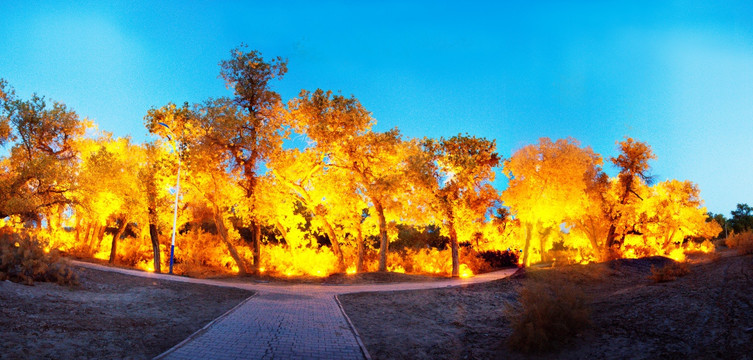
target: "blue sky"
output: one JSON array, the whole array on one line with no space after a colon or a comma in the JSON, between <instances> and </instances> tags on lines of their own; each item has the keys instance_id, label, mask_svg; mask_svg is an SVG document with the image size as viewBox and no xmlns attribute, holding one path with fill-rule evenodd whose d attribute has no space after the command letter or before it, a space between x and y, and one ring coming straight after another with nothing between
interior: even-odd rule
<instances>
[{"instance_id":1,"label":"blue sky","mask_svg":"<svg viewBox=\"0 0 753 360\"><path fill-rule=\"evenodd\" d=\"M753 204L753 2L732 2L656 1L508 2L334 2L169 2L47 2L0 1L0 73L24 98L35 92L64 103L118 136L130 135L139 142L147 138L142 119L148 109L171 102L192 102L230 94L219 77L218 61L228 58L229 50L243 42L269 57L280 55L289 59L289 73L275 88L287 100L303 89L329 89L355 95L378 119L377 131L398 126L407 137L451 136L461 132L496 139L500 153L508 158L515 150L542 137L574 137L606 158L615 154L615 143L627 135L649 143L659 158L652 165L658 181L673 178L697 182L710 211L728 214L737 203Z\"/></svg>"}]
</instances>

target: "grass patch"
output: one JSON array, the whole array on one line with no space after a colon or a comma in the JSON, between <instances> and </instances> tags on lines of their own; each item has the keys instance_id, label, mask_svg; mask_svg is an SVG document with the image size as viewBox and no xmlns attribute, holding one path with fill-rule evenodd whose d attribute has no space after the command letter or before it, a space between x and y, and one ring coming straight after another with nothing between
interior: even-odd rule
<instances>
[{"instance_id":1,"label":"grass patch","mask_svg":"<svg viewBox=\"0 0 753 360\"><path fill-rule=\"evenodd\" d=\"M676 280L679 277L684 276L690 273L689 265L684 262L674 262L667 265L657 269L652 265L651 268L651 275L648 277L656 283L667 282Z\"/></svg>"},{"instance_id":2,"label":"grass patch","mask_svg":"<svg viewBox=\"0 0 753 360\"><path fill-rule=\"evenodd\" d=\"M508 307L507 311L511 322L512 333L508 339L509 346L514 350L525 353L539 352L556 350L566 343L581 331L591 326L590 311L586 294L567 276L548 271L528 273L520 293L517 306Z\"/></svg>"}]
</instances>

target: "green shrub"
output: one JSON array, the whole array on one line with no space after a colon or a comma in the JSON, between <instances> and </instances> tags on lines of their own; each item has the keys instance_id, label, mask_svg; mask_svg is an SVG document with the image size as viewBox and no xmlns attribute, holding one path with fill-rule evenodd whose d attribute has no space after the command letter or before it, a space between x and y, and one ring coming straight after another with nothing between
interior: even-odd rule
<instances>
[{"instance_id":1,"label":"green shrub","mask_svg":"<svg viewBox=\"0 0 753 360\"><path fill-rule=\"evenodd\" d=\"M679 277L689 274L690 270L688 264L684 262L673 262L657 270L652 264L651 269L651 274L650 279L657 283L673 281Z\"/></svg>"},{"instance_id":2,"label":"green shrub","mask_svg":"<svg viewBox=\"0 0 753 360\"><path fill-rule=\"evenodd\" d=\"M27 234L4 233L0 235L0 281L7 280L32 285L35 281L48 282L53 282L63 285L74 285L78 284L77 276L67 264L61 262L57 250L46 252L37 239L31 237Z\"/></svg>"},{"instance_id":3,"label":"green shrub","mask_svg":"<svg viewBox=\"0 0 753 360\"><path fill-rule=\"evenodd\" d=\"M733 249L736 249L740 255L753 254L753 231L746 231L739 234L733 234L728 237L725 242L726 246Z\"/></svg>"},{"instance_id":4,"label":"green shrub","mask_svg":"<svg viewBox=\"0 0 753 360\"><path fill-rule=\"evenodd\" d=\"M529 273L528 278L525 282L518 299L519 306L507 308L511 319L512 333L508 339L508 343L512 349L525 353L555 350L564 344L578 333L591 325L588 301L584 292L563 276L552 274L545 278L541 276L533 277Z\"/></svg>"}]
</instances>

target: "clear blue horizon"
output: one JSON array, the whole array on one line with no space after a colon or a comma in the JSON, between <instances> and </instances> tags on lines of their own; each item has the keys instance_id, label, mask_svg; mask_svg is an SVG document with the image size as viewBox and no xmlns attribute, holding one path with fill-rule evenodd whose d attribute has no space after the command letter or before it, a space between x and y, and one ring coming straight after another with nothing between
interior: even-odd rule
<instances>
[{"instance_id":1,"label":"clear blue horizon","mask_svg":"<svg viewBox=\"0 0 753 360\"><path fill-rule=\"evenodd\" d=\"M273 86L287 101L301 90L321 88L355 95L376 119L379 132L397 126L407 137L448 137L463 132L496 140L500 154L508 158L516 149L544 138L574 137L606 158L616 154L616 142L628 136L650 143L658 159L651 164L657 180L676 179L697 182L709 211L728 215L737 203L753 204L753 146L753 3L745 1L713 3L699 1L551 2L405 2L203 2L5 2L0 2L0 78L5 78L23 98L35 93L63 103L97 123L101 129L142 142L148 137L142 120L148 109L172 103L194 102L230 94L219 77L219 61L228 58L230 50L243 42L269 58L280 55L289 59L289 74ZM614 175L614 169L606 163L607 172Z\"/></svg>"}]
</instances>

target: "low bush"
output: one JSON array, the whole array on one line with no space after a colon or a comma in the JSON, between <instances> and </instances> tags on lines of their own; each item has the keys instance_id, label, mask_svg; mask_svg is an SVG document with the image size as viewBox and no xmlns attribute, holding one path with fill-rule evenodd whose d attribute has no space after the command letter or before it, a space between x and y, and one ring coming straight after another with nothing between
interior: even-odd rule
<instances>
[{"instance_id":1,"label":"low bush","mask_svg":"<svg viewBox=\"0 0 753 360\"><path fill-rule=\"evenodd\" d=\"M563 276L554 274L547 274L548 276L532 276L528 273L518 299L518 306L508 307L507 312L511 319L512 333L508 339L508 343L512 349L525 353L555 350L564 344L578 333L591 325L590 310L587 297L583 291Z\"/></svg>"},{"instance_id":2,"label":"low bush","mask_svg":"<svg viewBox=\"0 0 753 360\"><path fill-rule=\"evenodd\" d=\"M518 253L514 251L486 250L488 251L479 252L478 256L482 258L491 268L495 269L500 268L518 266Z\"/></svg>"},{"instance_id":3,"label":"low bush","mask_svg":"<svg viewBox=\"0 0 753 360\"><path fill-rule=\"evenodd\" d=\"M650 279L657 283L673 281L679 277L684 276L690 273L690 270L688 264L684 262L674 262L658 269L656 269L652 264L651 269L651 274Z\"/></svg>"},{"instance_id":4,"label":"low bush","mask_svg":"<svg viewBox=\"0 0 753 360\"><path fill-rule=\"evenodd\" d=\"M31 237L27 234L3 233L0 237L0 280L9 280L29 285L33 285L35 281L46 282L53 282L63 285L73 285L78 284L77 276L67 264L61 261L57 250L46 251L37 239Z\"/></svg>"},{"instance_id":5,"label":"low bush","mask_svg":"<svg viewBox=\"0 0 753 360\"><path fill-rule=\"evenodd\" d=\"M753 231L748 231L738 234L733 234L728 237L725 241L726 246L733 249L736 249L739 254L742 255L753 254Z\"/></svg>"}]
</instances>

